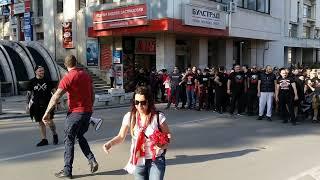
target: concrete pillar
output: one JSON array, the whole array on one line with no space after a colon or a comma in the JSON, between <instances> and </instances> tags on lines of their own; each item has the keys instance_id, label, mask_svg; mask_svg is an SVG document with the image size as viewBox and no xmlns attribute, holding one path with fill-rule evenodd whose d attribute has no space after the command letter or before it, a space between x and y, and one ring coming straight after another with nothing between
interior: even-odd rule
<instances>
[{"instance_id":1,"label":"concrete pillar","mask_svg":"<svg viewBox=\"0 0 320 180\"><path fill-rule=\"evenodd\" d=\"M234 64L233 55L233 47L234 49L233 41L232 39L228 39L226 40L225 51L226 55L225 56L225 66L227 69L231 69L233 64Z\"/></svg>"},{"instance_id":2,"label":"concrete pillar","mask_svg":"<svg viewBox=\"0 0 320 180\"><path fill-rule=\"evenodd\" d=\"M199 60L198 67L202 69L206 68L207 66L208 68L208 38L200 38L199 43Z\"/></svg>"},{"instance_id":3,"label":"concrete pillar","mask_svg":"<svg viewBox=\"0 0 320 180\"><path fill-rule=\"evenodd\" d=\"M169 34L161 33L156 36L156 66L157 70L164 69L164 68L168 70L168 72L172 72L176 62L176 40L175 35L171 34Z\"/></svg>"},{"instance_id":4,"label":"concrete pillar","mask_svg":"<svg viewBox=\"0 0 320 180\"><path fill-rule=\"evenodd\" d=\"M296 63L298 64L299 63L301 65L303 61L303 49L301 48L297 48L296 51Z\"/></svg>"},{"instance_id":5,"label":"concrete pillar","mask_svg":"<svg viewBox=\"0 0 320 180\"><path fill-rule=\"evenodd\" d=\"M192 66L196 66L201 69L203 69L208 66L208 39L206 38L202 38L198 39L194 39L192 40L191 51L191 64Z\"/></svg>"},{"instance_id":6,"label":"concrete pillar","mask_svg":"<svg viewBox=\"0 0 320 180\"><path fill-rule=\"evenodd\" d=\"M44 41L44 46L49 50L51 54L56 55L55 50L56 52L55 45L56 47L56 42L55 38L56 38L54 29L59 27L55 27L56 6L55 0L46 0L45 4L44 2L43 5L43 19ZM53 58L56 59L56 57Z\"/></svg>"},{"instance_id":7,"label":"concrete pillar","mask_svg":"<svg viewBox=\"0 0 320 180\"><path fill-rule=\"evenodd\" d=\"M226 40L219 40L218 45L218 60L217 58L218 63L216 63L220 66L224 66L229 70L231 69L233 64L234 64L233 53L234 53L233 41L232 39L228 39Z\"/></svg>"},{"instance_id":8,"label":"concrete pillar","mask_svg":"<svg viewBox=\"0 0 320 180\"><path fill-rule=\"evenodd\" d=\"M298 15L298 19L300 19L300 21L298 21L297 36L299 38L303 38L303 19L302 21L303 17L303 9L304 11L303 7L304 3L303 5L303 0L301 0L297 3L299 3L298 10L299 14Z\"/></svg>"},{"instance_id":9,"label":"concrete pillar","mask_svg":"<svg viewBox=\"0 0 320 180\"><path fill-rule=\"evenodd\" d=\"M257 40L251 40L250 45L250 58L243 64L246 64L250 66L250 65L255 64L256 64L258 56L257 58Z\"/></svg>"},{"instance_id":10,"label":"concrete pillar","mask_svg":"<svg viewBox=\"0 0 320 180\"><path fill-rule=\"evenodd\" d=\"M320 60L320 49L316 49L316 62L318 62L319 64Z\"/></svg>"}]
</instances>

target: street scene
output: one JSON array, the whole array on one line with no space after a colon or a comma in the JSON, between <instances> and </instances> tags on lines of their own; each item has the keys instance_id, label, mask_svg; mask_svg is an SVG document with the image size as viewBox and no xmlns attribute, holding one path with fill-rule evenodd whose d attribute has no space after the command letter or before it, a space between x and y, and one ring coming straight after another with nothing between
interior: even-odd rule
<instances>
[{"instance_id":1,"label":"street scene","mask_svg":"<svg viewBox=\"0 0 320 180\"><path fill-rule=\"evenodd\" d=\"M167 160L167 166L165 178L170 180L179 179L221 179L225 180L236 179L254 180L258 179L265 180L281 179L286 180L308 180L319 179L320 169L318 150L320 146L319 137L319 128L308 122L300 126L287 126L277 120L273 122L259 121L251 117L230 118L228 114L221 114L210 112L202 112L165 110L172 133L172 143L169 148L166 156ZM2 142L0 160L1 178L14 180L27 179L56 179L53 174L63 166L63 141L56 145L52 145L51 135L49 135L49 145L44 147L34 147L38 140L38 127L27 118L1 119L0 141ZM74 163L74 179L133 179L122 169L128 161L130 142L127 138L124 144L111 149L110 154L106 155L102 149L102 145L111 137L117 134L124 114L128 111L128 107L105 109L95 111L93 116L103 118L103 125L97 132L91 126L86 136L100 165L99 170L94 174L89 173L89 167L78 145L76 145L75 152L76 159ZM65 114L58 114L55 119L58 134L62 135ZM159 109L163 110L164 106L158 105Z\"/></svg>"},{"instance_id":2,"label":"street scene","mask_svg":"<svg viewBox=\"0 0 320 180\"><path fill-rule=\"evenodd\" d=\"M320 180L320 114L320 0L123 0L0 0L0 179L17 180L85 179L184 180L233 180Z\"/></svg>"}]
</instances>

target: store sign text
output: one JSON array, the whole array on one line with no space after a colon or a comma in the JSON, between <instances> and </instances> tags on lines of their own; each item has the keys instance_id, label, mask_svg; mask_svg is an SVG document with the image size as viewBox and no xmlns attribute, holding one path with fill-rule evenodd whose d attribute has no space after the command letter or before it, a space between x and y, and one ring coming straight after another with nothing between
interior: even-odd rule
<instances>
[{"instance_id":1,"label":"store sign text","mask_svg":"<svg viewBox=\"0 0 320 180\"><path fill-rule=\"evenodd\" d=\"M226 14L223 12L205 7L201 7L195 6L189 4L185 4L184 7L183 20L185 25L197 26L202 27L220 29L226 29Z\"/></svg>"},{"instance_id":2,"label":"store sign text","mask_svg":"<svg viewBox=\"0 0 320 180\"><path fill-rule=\"evenodd\" d=\"M115 28L134 26L145 25L147 24L147 8L146 4L140 4L142 5L137 5L125 7L118 8L109 10L99 11L95 12L93 16L93 26L94 30L99 30Z\"/></svg>"}]
</instances>

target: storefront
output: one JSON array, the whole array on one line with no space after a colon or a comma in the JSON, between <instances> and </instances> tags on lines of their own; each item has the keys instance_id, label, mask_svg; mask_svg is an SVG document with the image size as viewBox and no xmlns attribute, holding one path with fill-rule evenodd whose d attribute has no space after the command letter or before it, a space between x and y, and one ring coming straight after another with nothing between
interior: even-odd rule
<instances>
[{"instance_id":1,"label":"storefront","mask_svg":"<svg viewBox=\"0 0 320 180\"><path fill-rule=\"evenodd\" d=\"M191 65L198 66L202 68L207 67L209 56L208 49L209 39L213 37L227 37L228 33L226 26L226 13L224 12L208 8L189 4L182 4L183 11L181 19L169 18L156 18L148 9L148 5L144 4L135 5L93 12L93 26L88 28L89 37L97 38L100 46L100 70L106 70L112 67L112 65L117 65L121 64L123 67L123 79L124 89L129 90L134 85L133 81L138 71L142 69L147 74L154 69L160 70L165 69L172 70L174 66L178 66L182 70ZM121 57L115 58L120 53Z\"/></svg>"}]
</instances>

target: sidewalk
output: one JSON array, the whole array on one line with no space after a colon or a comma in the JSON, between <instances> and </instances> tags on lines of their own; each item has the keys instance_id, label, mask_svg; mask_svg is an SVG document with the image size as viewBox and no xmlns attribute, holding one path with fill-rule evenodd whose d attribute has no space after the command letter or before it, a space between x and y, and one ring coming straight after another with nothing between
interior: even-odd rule
<instances>
[{"instance_id":1,"label":"sidewalk","mask_svg":"<svg viewBox=\"0 0 320 180\"><path fill-rule=\"evenodd\" d=\"M0 114L0 120L10 119L15 118L25 117L29 117L29 114L26 114L26 96L14 96L10 97L2 97L2 114ZM123 107L129 106L131 104L120 104L116 105L104 106L94 107L95 110L100 109L112 108ZM63 111L56 111L56 114L66 113L66 110L61 110Z\"/></svg>"}]
</instances>

